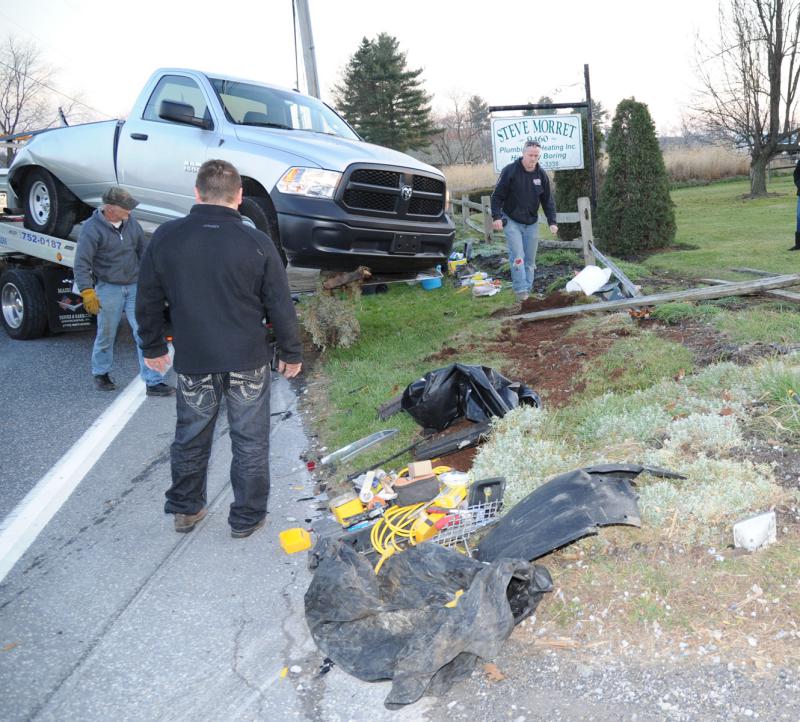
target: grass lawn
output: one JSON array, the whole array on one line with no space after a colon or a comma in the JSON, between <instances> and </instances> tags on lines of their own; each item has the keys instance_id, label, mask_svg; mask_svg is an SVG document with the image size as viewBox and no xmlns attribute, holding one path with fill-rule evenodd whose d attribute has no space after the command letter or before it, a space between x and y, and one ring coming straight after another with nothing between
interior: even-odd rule
<instances>
[{"instance_id":1,"label":"grass lawn","mask_svg":"<svg viewBox=\"0 0 800 722\"><path fill-rule=\"evenodd\" d=\"M791 176L780 176L769 182L768 191L777 195L757 200L743 200L742 196L749 191L749 184L744 181L715 183L710 185L674 190L671 195L675 204L677 228L676 243L696 246L696 250L682 250L653 254L643 263L652 270L667 271L683 277L702 277L743 278L729 272L731 268L748 267L778 273L800 273L800 253L786 250L794 245L796 202L795 188Z\"/></svg>"}]
</instances>

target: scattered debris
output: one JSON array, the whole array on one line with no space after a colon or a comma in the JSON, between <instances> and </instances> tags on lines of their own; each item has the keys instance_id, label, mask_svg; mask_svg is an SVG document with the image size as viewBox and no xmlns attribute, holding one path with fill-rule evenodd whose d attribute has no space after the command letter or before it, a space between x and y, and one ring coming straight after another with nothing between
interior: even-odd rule
<instances>
[{"instance_id":1,"label":"scattered debris","mask_svg":"<svg viewBox=\"0 0 800 722\"><path fill-rule=\"evenodd\" d=\"M734 548L743 548L751 552L755 551L776 541L776 516L774 511L763 513L738 522L733 525Z\"/></svg>"},{"instance_id":2,"label":"scattered debris","mask_svg":"<svg viewBox=\"0 0 800 722\"><path fill-rule=\"evenodd\" d=\"M483 665L484 671L490 681L495 682L503 681L506 677L506 675L502 673L495 663L488 662Z\"/></svg>"},{"instance_id":3,"label":"scattered debris","mask_svg":"<svg viewBox=\"0 0 800 722\"><path fill-rule=\"evenodd\" d=\"M521 404L541 406L539 395L521 382L513 382L492 368L458 363L426 373L423 378L411 383L404 391L401 406L421 426L441 431L463 416L474 423L486 422L492 417L501 417Z\"/></svg>"},{"instance_id":4,"label":"scattered debris","mask_svg":"<svg viewBox=\"0 0 800 722\"><path fill-rule=\"evenodd\" d=\"M288 554L292 554L297 552L304 551L311 548L312 544L310 534L306 529L296 527L280 532L279 537L280 544L283 550Z\"/></svg>"},{"instance_id":5,"label":"scattered debris","mask_svg":"<svg viewBox=\"0 0 800 722\"><path fill-rule=\"evenodd\" d=\"M511 509L477 545L477 558L483 561L491 561L506 557L534 560L584 536L596 534L599 526L612 525L641 526L636 494L630 482L643 471L658 476L673 478L685 478L670 471L635 465L606 464L567 472L551 479L535 490Z\"/></svg>"},{"instance_id":6,"label":"scattered debris","mask_svg":"<svg viewBox=\"0 0 800 722\"><path fill-rule=\"evenodd\" d=\"M365 557L343 544L323 539L311 553L315 572L305 598L306 622L319 649L345 671L365 681L392 680L392 687L384 705L393 710L414 702L425 694L442 696L452 684L469 676L480 659L493 659L515 626L534 612L544 594L552 589L552 579L544 567L519 560L504 559L487 565L434 544L423 544L389 558L382 573L376 576ZM459 590L464 590L455 607L446 607Z\"/></svg>"},{"instance_id":7,"label":"scattered debris","mask_svg":"<svg viewBox=\"0 0 800 722\"><path fill-rule=\"evenodd\" d=\"M325 456L320 461L320 465L325 465L335 462L344 462L363 452L363 451L396 435L400 430L396 428L378 431L365 437L340 448Z\"/></svg>"}]
</instances>

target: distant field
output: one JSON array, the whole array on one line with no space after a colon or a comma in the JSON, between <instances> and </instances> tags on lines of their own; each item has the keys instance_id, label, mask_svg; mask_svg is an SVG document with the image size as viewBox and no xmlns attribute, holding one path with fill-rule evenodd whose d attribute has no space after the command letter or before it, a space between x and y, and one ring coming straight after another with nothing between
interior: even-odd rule
<instances>
[{"instance_id":1,"label":"distant field","mask_svg":"<svg viewBox=\"0 0 800 722\"><path fill-rule=\"evenodd\" d=\"M664 153L664 161L672 183L683 183L695 181L710 182L729 178L747 176L749 172L749 160L746 154L727 148L715 146L688 149L672 149ZM446 166L442 167L451 192L458 193L474 189L494 186L496 179L492 163L485 164ZM554 176L557 183L558 174Z\"/></svg>"}]
</instances>

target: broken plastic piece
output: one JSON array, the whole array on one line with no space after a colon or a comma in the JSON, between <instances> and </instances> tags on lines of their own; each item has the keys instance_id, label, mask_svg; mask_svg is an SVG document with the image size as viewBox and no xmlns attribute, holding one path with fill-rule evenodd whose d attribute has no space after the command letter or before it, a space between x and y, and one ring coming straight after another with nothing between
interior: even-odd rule
<instances>
[{"instance_id":1,"label":"broken plastic piece","mask_svg":"<svg viewBox=\"0 0 800 722\"><path fill-rule=\"evenodd\" d=\"M565 472L544 483L512 508L479 543L476 556L482 561L492 561L503 558L518 558L534 560L584 536L597 534L598 527L615 524L641 526L636 494L630 482L643 471L659 476L682 478L679 474L656 468L624 464L618 465L608 464Z\"/></svg>"},{"instance_id":2,"label":"broken plastic piece","mask_svg":"<svg viewBox=\"0 0 800 722\"><path fill-rule=\"evenodd\" d=\"M382 430L349 444L323 457L320 461L320 465L325 465L335 461L340 462L348 460L370 447L392 437L398 433L399 428Z\"/></svg>"},{"instance_id":3,"label":"broken plastic piece","mask_svg":"<svg viewBox=\"0 0 800 722\"><path fill-rule=\"evenodd\" d=\"M743 548L751 552L755 551L776 541L776 516L774 511L769 511L735 523L733 527L734 541L734 547Z\"/></svg>"}]
</instances>

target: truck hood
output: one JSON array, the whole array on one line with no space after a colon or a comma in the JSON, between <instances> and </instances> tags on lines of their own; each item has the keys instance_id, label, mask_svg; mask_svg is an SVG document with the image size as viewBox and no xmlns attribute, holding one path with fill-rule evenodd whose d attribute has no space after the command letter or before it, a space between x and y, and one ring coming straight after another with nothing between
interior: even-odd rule
<instances>
[{"instance_id":1,"label":"truck hood","mask_svg":"<svg viewBox=\"0 0 800 722\"><path fill-rule=\"evenodd\" d=\"M286 130L245 126L235 126L234 131L238 140L243 143L252 144L274 149L295 155L299 166L314 167L343 172L352 162L371 162L384 165L402 167L442 175L439 170L408 155L388 148L356 140L350 140L325 134L299 130Z\"/></svg>"}]
</instances>

